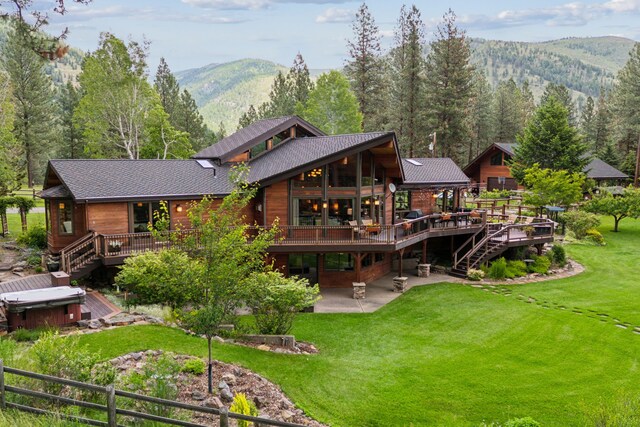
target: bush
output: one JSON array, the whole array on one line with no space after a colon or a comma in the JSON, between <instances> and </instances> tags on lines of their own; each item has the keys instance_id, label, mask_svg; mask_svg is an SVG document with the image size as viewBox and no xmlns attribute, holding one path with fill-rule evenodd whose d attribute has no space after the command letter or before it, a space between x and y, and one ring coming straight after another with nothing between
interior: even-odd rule
<instances>
[{"instance_id":1,"label":"bush","mask_svg":"<svg viewBox=\"0 0 640 427\"><path fill-rule=\"evenodd\" d=\"M585 238L588 230L596 227L600 224L600 220L596 215L586 212L578 210L565 212L561 215L561 219L568 229L574 233L576 238L580 240Z\"/></svg>"},{"instance_id":2,"label":"bush","mask_svg":"<svg viewBox=\"0 0 640 427\"><path fill-rule=\"evenodd\" d=\"M252 401L247 399L246 395L243 393L239 393L234 396L233 402L229 409L230 412L251 416L258 416L258 411L256 405ZM247 427L253 424L245 420L238 420L237 423L238 427Z\"/></svg>"},{"instance_id":3,"label":"bush","mask_svg":"<svg viewBox=\"0 0 640 427\"><path fill-rule=\"evenodd\" d=\"M206 364L203 360L199 359L187 359L181 367L180 371L184 373L190 373L196 375L200 375L204 374L206 368Z\"/></svg>"},{"instance_id":4,"label":"bush","mask_svg":"<svg viewBox=\"0 0 640 427\"><path fill-rule=\"evenodd\" d=\"M11 337L18 342L31 342L35 341L39 338L43 331L36 329L28 329L20 328L11 333Z\"/></svg>"},{"instance_id":5,"label":"bush","mask_svg":"<svg viewBox=\"0 0 640 427\"><path fill-rule=\"evenodd\" d=\"M469 269L467 273L467 278L470 280L474 281L478 281L482 280L485 276L485 272L481 270L475 269Z\"/></svg>"},{"instance_id":6,"label":"bush","mask_svg":"<svg viewBox=\"0 0 640 427\"><path fill-rule=\"evenodd\" d=\"M524 417L522 418L518 418L509 420L505 423L504 427L540 427L540 424L532 418L530 417Z\"/></svg>"},{"instance_id":7,"label":"bush","mask_svg":"<svg viewBox=\"0 0 640 427\"><path fill-rule=\"evenodd\" d=\"M533 256L534 262L528 266L528 271L532 273L545 274L547 273L551 265L551 261L548 257L544 256Z\"/></svg>"},{"instance_id":8,"label":"bush","mask_svg":"<svg viewBox=\"0 0 640 427\"><path fill-rule=\"evenodd\" d=\"M26 260L29 266L34 267L34 268L41 267L42 261L42 256L40 252L34 252L30 254L29 255Z\"/></svg>"},{"instance_id":9,"label":"bush","mask_svg":"<svg viewBox=\"0 0 640 427\"><path fill-rule=\"evenodd\" d=\"M259 332L263 334L274 334L279 335L288 333L291 328L295 315L303 309L312 306L318 300L319 290L317 284L309 288L307 280L294 277L288 278L277 272L267 272L263 273L255 273L247 279L246 294L245 299L248 307L252 309Z\"/></svg>"},{"instance_id":10,"label":"bush","mask_svg":"<svg viewBox=\"0 0 640 427\"><path fill-rule=\"evenodd\" d=\"M491 263L487 273L489 278L496 279L504 279L507 274L507 265L506 258L502 257Z\"/></svg>"},{"instance_id":11,"label":"bush","mask_svg":"<svg viewBox=\"0 0 640 427\"><path fill-rule=\"evenodd\" d=\"M506 277L509 278L521 277L526 276L527 272L527 267L524 261L518 260L512 260L507 262L507 266Z\"/></svg>"},{"instance_id":12,"label":"bush","mask_svg":"<svg viewBox=\"0 0 640 427\"><path fill-rule=\"evenodd\" d=\"M555 264L562 267L566 264L566 253L565 248L559 245L553 245L550 252L552 261Z\"/></svg>"},{"instance_id":13,"label":"bush","mask_svg":"<svg viewBox=\"0 0 640 427\"><path fill-rule=\"evenodd\" d=\"M47 235L46 228L41 225L37 225L28 229L28 231L20 234L16 239L17 243L29 247L39 249L45 249L47 246Z\"/></svg>"},{"instance_id":14,"label":"bush","mask_svg":"<svg viewBox=\"0 0 640 427\"><path fill-rule=\"evenodd\" d=\"M513 193L509 190L501 190L495 189L491 191L484 191L479 194L478 198L481 199L505 199L509 198L512 194Z\"/></svg>"},{"instance_id":15,"label":"bush","mask_svg":"<svg viewBox=\"0 0 640 427\"><path fill-rule=\"evenodd\" d=\"M598 230L594 229L588 229L586 233L586 239L598 245L605 245L605 240L601 233Z\"/></svg>"}]
</instances>

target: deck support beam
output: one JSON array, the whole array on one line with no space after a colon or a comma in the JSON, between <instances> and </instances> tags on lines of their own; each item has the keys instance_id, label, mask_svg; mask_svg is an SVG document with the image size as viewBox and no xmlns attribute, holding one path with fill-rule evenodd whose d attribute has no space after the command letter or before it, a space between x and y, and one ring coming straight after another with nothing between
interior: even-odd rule
<instances>
[{"instance_id":1,"label":"deck support beam","mask_svg":"<svg viewBox=\"0 0 640 427\"><path fill-rule=\"evenodd\" d=\"M356 278L355 282L362 282L361 277L361 269L362 253L358 252L359 253L354 253L353 255L355 259L355 272Z\"/></svg>"},{"instance_id":2,"label":"deck support beam","mask_svg":"<svg viewBox=\"0 0 640 427\"><path fill-rule=\"evenodd\" d=\"M405 249L406 248L403 248L399 250L399 258L398 275L399 277L403 277L403 257Z\"/></svg>"},{"instance_id":3,"label":"deck support beam","mask_svg":"<svg viewBox=\"0 0 640 427\"><path fill-rule=\"evenodd\" d=\"M427 260L427 245L428 239L424 239L422 242L422 246L421 261L422 264L426 264Z\"/></svg>"}]
</instances>

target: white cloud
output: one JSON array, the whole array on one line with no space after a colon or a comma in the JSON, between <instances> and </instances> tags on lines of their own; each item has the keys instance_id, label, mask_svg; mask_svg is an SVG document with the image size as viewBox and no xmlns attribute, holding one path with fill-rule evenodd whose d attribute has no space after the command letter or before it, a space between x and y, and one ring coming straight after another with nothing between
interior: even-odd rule
<instances>
[{"instance_id":1,"label":"white cloud","mask_svg":"<svg viewBox=\"0 0 640 427\"><path fill-rule=\"evenodd\" d=\"M315 21L318 23L336 23L351 22L355 15L355 11L349 9L333 8L328 8L321 14L317 16Z\"/></svg>"},{"instance_id":2,"label":"white cloud","mask_svg":"<svg viewBox=\"0 0 640 427\"><path fill-rule=\"evenodd\" d=\"M192 6L210 9L237 10L253 10L266 8L278 4L339 4L349 2L353 0L182 0L183 3L188 4Z\"/></svg>"}]
</instances>

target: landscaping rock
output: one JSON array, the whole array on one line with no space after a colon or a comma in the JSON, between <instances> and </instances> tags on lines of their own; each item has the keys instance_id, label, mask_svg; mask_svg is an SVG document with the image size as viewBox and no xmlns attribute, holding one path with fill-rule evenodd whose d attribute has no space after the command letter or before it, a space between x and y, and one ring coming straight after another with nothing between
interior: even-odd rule
<instances>
[{"instance_id":1,"label":"landscaping rock","mask_svg":"<svg viewBox=\"0 0 640 427\"><path fill-rule=\"evenodd\" d=\"M223 389L227 389L229 388L228 384L224 381L220 381L219 386L218 384L218 388L221 390Z\"/></svg>"},{"instance_id":2,"label":"landscaping rock","mask_svg":"<svg viewBox=\"0 0 640 427\"><path fill-rule=\"evenodd\" d=\"M18 262L13 264L12 268L15 270L15 269L23 269L27 267L28 265L29 264L25 261L20 261ZM19 270L21 271L23 270Z\"/></svg>"},{"instance_id":3,"label":"landscaping rock","mask_svg":"<svg viewBox=\"0 0 640 427\"><path fill-rule=\"evenodd\" d=\"M24 270L24 268L22 267L15 267L15 265L12 269L13 272L15 273L19 272L23 272Z\"/></svg>"},{"instance_id":4,"label":"landscaping rock","mask_svg":"<svg viewBox=\"0 0 640 427\"><path fill-rule=\"evenodd\" d=\"M79 320L77 323L78 327L83 328L84 328L88 327L89 323L89 321L87 320Z\"/></svg>"},{"instance_id":5,"label":"landscaping rock","mask_svg":"<svg viewBox=\"0 0 640 427\"><path fill-rule=\"evenodd\" d=\"M288 421L292 419L295 415L293 412L287 410L283 410L280 414L280 415L284 421Z\"/></svg>"},{"instance_id":6,"label":"landscaping rock","mask_svg":"<svg viewBox=\"0 0 640 427\"><path fill-rule=\"evenodd\" d=\"M260 395L258 395L253 399L255 404L258 409L262 409L266 404L267 403L264 397Z\"/></svg>"},{"instance_id":7,"label":"landscaping rock","mask_svg":"<svg viewBox=\"0 0 640 427\"><path fill-rule=\"evenodd\" d=\"M224 343L225 341L222 337L216 336L214 336L213 339L214 340L220 343Z\"/></svg>"},{"instance_id":8,"label":"landscaping rock","mask_svg":"<svg viewBox=\"0 0 640 427\"><path fill-rule=\"evenodd\" d=\"M260 345L256 347L259 350L265 351L269 351L272 349L268 346L263 344L264 345Z\"/></svg>"},{"instance_id":9,"label":"landscaping rock","mask_svg":"<svg viewBox=\"0 0 640 427\"><path fill-rule=\"evenodd\" d=\"M226 384L233 385L236 383L236 376L231 373L225 373L224 375L223 373L222 379Z\"/></svg>"},{"instance_id":10,"label":"landscaping rock","mask_svg":"<svg viewBox=\"0 0 640 427\"><path fill-rule=\"evenodd\" d=\"M191 393L191 398L197 401L203 401L206 399L206 395L200 391L196 390Z\"/></svg>"},{"instance_id":11,"label":"landscaping rock","mask_svg":"<svg viewBox=\"0 0 640 427\"><path fill-rule=\"evenodd\" d=\"M88 325L87 325L89 329L97 329L101 328L102 325L101 322L94 320L90 320L92 321L89 321Z\"/></svg>"},{"instance_id":12,"label":"landscaping rock","mask_svg":"<svg viewBox=\"0 0 640 427\"><path fill-rule=\"evenodd\" d=\"M217 397L213 397L203 401L205 402L201 405L208 408L220 409L225 406L224 405L221 400Z\"/></svg>"},{"instance_id":13,"label":"landscaping rock","mask_svg":"<svg viewBox=\"0 0 640 427\"><path fill-rule=\"evenodd\" d=\"M142 355L143 356L141 352L136 352L138 353L132 353L131 356L133 359L134 360L138 361L142 359Z\"/></svg>"},{"instance_id":14,"label":"landscaping rock","mask_svg":"<svg viewBox=\"0 0 640 427\"><path fill-rule=\"evenodd\" d=\"M234 396L228 388L227 388L220 390L220 395L222 399L228 402L232 402L234 398Z\"/></svg>"}]
</instances>

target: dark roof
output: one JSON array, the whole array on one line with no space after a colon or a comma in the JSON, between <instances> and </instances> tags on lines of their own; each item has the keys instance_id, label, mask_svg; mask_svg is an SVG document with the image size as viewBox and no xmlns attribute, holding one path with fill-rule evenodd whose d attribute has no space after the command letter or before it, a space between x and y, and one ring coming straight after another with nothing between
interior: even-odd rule
<instances>
[{"instance_id":1,"label":"dark roof","mask_svg":"<svg viewBox=\"0 0 640 427\"><path fill-rule=\"evenodd\" d=\"M256 144L264 141L295 125L303 127L310 133L316 135L324 135L324 133L309 123L296 116L287 116L283 117L265 119L257 121L247 126L224 138L218 142L202 150L193 156L193 158L219 159L226 160L251 148Z\"/></svg>"},{"instance_id":2,"label":"dark roof","mask_svg":"<svg viewBox=\"0 0 640 427\"><path fill-rule=\"evenodd\" d=\"M367 133L298 138L291 139L280 144L271 150L262 154L249 162L250 170L250 182L257 182L264 181L274 177L286 174L295 174L298 169L309 166L322 160L327 160L332 157L344 157L344 152L362 145L375 142L386 137L395 138L393 132L371 132Z\"/></svg>"},{"instance_id":3,"label":"dark roof","mask_svg":"<svg viewBox=\"0 0 640 427\"><path fill-rule=\"evenodd\" d=\"M96 201L142 199L173 198L208 195L225 195L231 191L228 176L229 166L217 166L213 168L204 168L195 160L76 160L51 160L49 166L55 172L74 199L78 201ZM60 195L60 190L54 187L43 190L43 198L54 197L47 192Z\"/></svg>"},{"instance_id":4,"label":"dark roof","mask_svg":"<svg viewBox=\"0 0 640 427\"><path fill-rule=\"evenodd\" d=\"M588 165L583 170L587 175L588 178L595 179L624 179L629 177L625 174L602 160L594 157ZM515 149L518 143L494 143L473 160L473 161L463 169L466 171L494 147L496 147L511 156L515 156Z\"/></svg>"},{"instance_id":5,"label":"dark roof","mask_svg":"<svg viewBox=\"0 0 640 427\"><path fill-rule=\"evenodd\" d=\"M72 197L72 196L68 189L63 185L58 185L44 190L40 192L40 197L45 199L56 198L68 198Z\"/></svg>"},{"instance_id":6,"label":"dark roof","mask_svg":"<svg viewBox=\"0 0 640 427\"><path fill-rule=\"evenodd\" d=\"M468 184L470 180L455 163L451 158L418 158L408 159L404 158L402 161L405 174L404 186L427 185Z\"/></svg>"}]
</instances>

